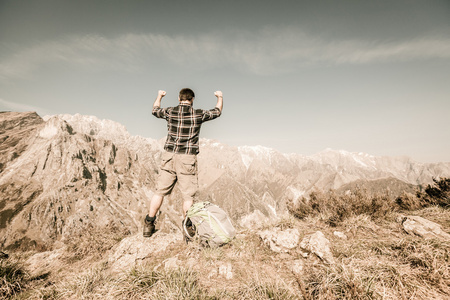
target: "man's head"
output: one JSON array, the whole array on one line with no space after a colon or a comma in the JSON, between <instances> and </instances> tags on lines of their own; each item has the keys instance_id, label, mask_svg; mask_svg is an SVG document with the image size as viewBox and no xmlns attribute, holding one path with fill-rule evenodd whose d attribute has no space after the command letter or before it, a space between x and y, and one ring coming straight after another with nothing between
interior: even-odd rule
<instances>
[{"instance_id":1,"label":"man's head","mask_svg":"<svg viewBox=\"0 0 450 300\"><path fill-rule=\"evenodd\" d=\"M194 99L195 95L193 91L191 89L187 88L184 88L180 90L179 95L179 101L188 101L192 103Z\"/></svg>"}]
</instances>

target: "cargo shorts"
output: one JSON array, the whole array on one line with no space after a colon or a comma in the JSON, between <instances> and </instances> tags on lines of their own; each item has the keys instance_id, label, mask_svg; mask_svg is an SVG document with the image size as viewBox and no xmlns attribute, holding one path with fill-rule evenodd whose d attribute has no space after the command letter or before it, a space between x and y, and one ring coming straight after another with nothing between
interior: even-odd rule
<instances>
[{"instance_id":1,"label":"cargo shorts","mask_svg":"<svg viewBox=\"0 0 450 300\"><path fill-rule=\"evenodd\" d=\"M156 187L156 194L162 196L169 195L178 181L178 186L180 190L184 201L193 201L198 191L198 178L197 155L181 154L164 151L162 154L161 159L160 171L158 177Z\"/></svg>"}]
</instances>

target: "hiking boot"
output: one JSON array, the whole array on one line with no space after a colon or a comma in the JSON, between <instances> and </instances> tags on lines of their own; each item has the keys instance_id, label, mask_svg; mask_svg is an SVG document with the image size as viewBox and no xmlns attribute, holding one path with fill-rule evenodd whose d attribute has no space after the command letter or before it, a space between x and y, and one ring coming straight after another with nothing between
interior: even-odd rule
<instances>
[{"instance_id":1,"label":"hiking boot","mask_svg":"<svg viewBox=\"0 0 450 300\"><path fill-rule=\"evenodd\" d=\"M146 220L144 222L143 232L143 236L146 237L151 237L155 231L155 227L154 222L150 222Z\"/></svg>"}]
</instances>

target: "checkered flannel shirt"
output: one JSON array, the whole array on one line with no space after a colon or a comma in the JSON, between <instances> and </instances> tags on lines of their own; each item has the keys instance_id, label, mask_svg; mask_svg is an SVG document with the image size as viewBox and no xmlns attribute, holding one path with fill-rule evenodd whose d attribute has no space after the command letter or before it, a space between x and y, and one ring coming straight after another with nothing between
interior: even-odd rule
<instances>
[{"instance_id":1,"label":"checkered flannel shirt","mask_svg":"<svg viewBox=\"0 0 450 300\"><path fill-rule=\"evenodd\" d=\"M185 154L198 154L199 150L199 134L202 123L216 118L220 116L221 112L219 108L215 108L210 110L194 109L191 105L181 104L175 107L162 108L158 107L154 107L152 113L155 116L167 120L168 133L164 148L166 151L171 152Z\"/></svg>"}]
</instances>

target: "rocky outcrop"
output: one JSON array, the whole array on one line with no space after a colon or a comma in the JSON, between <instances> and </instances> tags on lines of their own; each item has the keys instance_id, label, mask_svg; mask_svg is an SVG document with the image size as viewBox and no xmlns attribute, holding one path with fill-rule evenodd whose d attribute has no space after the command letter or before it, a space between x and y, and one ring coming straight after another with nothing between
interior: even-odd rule
<instances>
[{"instance_id":1,"label":"rocky outcrop","mask_svg":"<svg viewBox=\"0 0 450 300\"><path fill-rule=\"evenodd\" d=\"M2 113L0 122L3 141L0 159L3 163L0 175L0 247L7 248L29 248L44 249L51 246L55 241L69 239L72 235L82 232L90 225L101 227L114 222L118 226L133 232L139 231L141 220L147 211L148 199L152 196L154 188L154 179L157 174L156 149L159 145L146 140L139 146L134 138L126 139L123 135L117 140L110 140L84 132L75 131L74 127L58 116L48 118L45 122L34 113Z\"/></svg>"},{"instance_id":2,"label":"rocky outcrop","mask_svg":"<svg viewBox=\"0 0 450 300\"><path fill-rule=\"evenodd\" d=\"M34 133L44 122L35 112L20 113L10 112L0 112L0 173L2 172L7 163L15 159L23 153L28 145L28 137ZM11 151L12 148L16 151Z\"/></svg>"},{"instance_id":3,"label":"rocky outcrop","mask_svg":"<svg viewBox=\"0 0 450 300\"><path fill-rule=\"evenodd\" d=\"M65 251L66 253L66 248L64 247L50 251L46 251L37 253L28 258L25 263L25 269L29 272L31 276L39 276L45 274L47 274L59 269L64 268L67 263L64 259Z\"/></svg>"},{"instance_id":4,"label":"rocky outcrop","mask_svg":"<svg viewBox=\"0 0 450 300\"><path fill-rule=\"evenodd\" d=\"M450 234L443 231L441 225L438 224L418 216L407 216L402 219L402 225L404 230L409 234L419 236L425 239L438 239L450 241Z\"/></svg>"},{"instance_id":5,"label":"rocky outcrop","mask_svg":"<svg viewBox=\"0 0 450 300\"><path fill-rule=\"evenodd\" d=\"M303 238L299 245L302 249L307 251L307 254L310 253L314 254L327 264L331 264L334 263L334 258L331 252L330 247L330 242L324 235L320 230L316 232L308 235Z\"/></svg>"},{"instance_id":6,"label":"rocky outcrop","mask_svg":"<svg viewBox=\"0 0 450 300\"><path fill-rule=\"evenodd\" d=\"M173 244L182 240L182 236L181 233L174 233L170 234L160 233L156 232L151 238L144 238L141 234L137 234L122 240L115 249L108 259L108 262L111 267L111 272L116 272L125 271L136 265L140 264L155 255L165 250L168 246ZM165 268L171 268L177 262L171 261L165 263Z\"/></svg>"},{"instance_id":7,"label":"rocky outcrop","mask_svg":"<svg viewBox=\"0 0 450 300\"><path fill-rule=\"evenodd\" d=\"M300 236L299 232L296 228L292 229L281 230L280 228L276 228L271 230L266 230L258 232L258 234L264 243L273 251L278 253L287 252L294 249L298 246Z\"/></svg>"},{"instance_id":8,"label":"rocky outcrop","mask_svg":"<svg viewBox=\"0 0 450 300\"><path fill-rule=\"evenodd\" d=\"M280 253L287 253L298 250L306 259L311 253L319 258L324 262L328 264L334 263L334 258L330 249L330 242L321 231L306 235L300 242L300 233L296 228L283 230L279 228L274 228L276 229L260 231L258 233L264 244L268 246L273 252ZM299 273L302 269L303 264L299 262L299 265L294 268L295 272L291 270L295 273Z\"/></svg>"}]
</instances>

